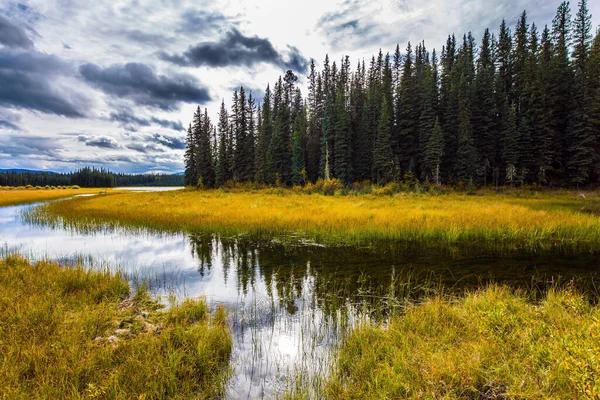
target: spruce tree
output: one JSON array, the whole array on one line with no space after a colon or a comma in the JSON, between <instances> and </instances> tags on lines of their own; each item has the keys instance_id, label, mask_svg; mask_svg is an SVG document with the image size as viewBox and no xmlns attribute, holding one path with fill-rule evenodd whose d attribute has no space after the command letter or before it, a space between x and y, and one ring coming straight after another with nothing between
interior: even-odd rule
<instances>
[{"instance_id":1,"label":"spruce tree","mask_svg":"<svg viewBox=\"0 0 600 400\"><path fill-rule=\"evenodd\" d=\"M230 177L228 168L227 139L229 132L228 113L223 99L219 113L218 134L218 144L215 179L217 186L222 186Z\"/></svg>"},{"instance_id":2,"label":"spruce tree","mask_svg":"<svg viewBox=\"0 0 600 400\"><path fill-rule=\"evenodd\" d=\"M196 160L196 144L195 142L191 124L190 124L186 138L186 150L184 156L185 171L184 172L184 182L185 186L192 186L196 185L197 181Z\"/></svg>"},{"instance_id":3,"label":"spruce tree","mask_svg":"<svg viewBox=\"0 0 600 400\"><path fill-rule=\"evenodd\" d=\"M436 118L434 126L428 140L425 159L425 175L426 179L431 178L437 184L441 184L441 171L440 171L443 153L443 135L439 121L439 118Z\"/></svg>"},{"instance_id":4,"label":"spruce tree","mask_svg":"<svg viewBox=\"0 0 600 400\"><path fill-rule=\"evenodd\" d=\"M492 38L489 29L486 28L482 41L477 62L473 107L473 137L476 148L480 151L480 159L478 163L480 166L484 185L491 181L493 177L493 172L498 164L498 150L496 126L496 106L494 86L495 69L493 57Z\"/></svg>"},{"instance_id":5,"label":"spruce tree","mask_svg":"<svg viewBox=\"0 0 600 400\"><path fill-rule=\"evenodd\" d=\"M394 160L394 156L391 144L390 126L391 116L391 108L389 100L386 95L383 101L378 133L374 147L374 152L372 172L374 182L380 185L382 185L392 181L395 175L396 171Z\"/></svg>"},{"instance_id":6,"label":"spruce tree","mask_svg":"<svg viewBox=\"0 0 600 400\"><path fill-rule=\"evenodd\" d=\"M593 154L594 134L590 120L590 107L592 103L592 99L590 95L588 69L587 65L592 37L591 30L591 17L587 8L587 0L580 0L578 12L574 21L574 48L572 56L574 69L573 102L573 106L567 140L567 161L568 174L570 182L579 186L588 180L593 160Z\"/></svg>"}]
</instances>

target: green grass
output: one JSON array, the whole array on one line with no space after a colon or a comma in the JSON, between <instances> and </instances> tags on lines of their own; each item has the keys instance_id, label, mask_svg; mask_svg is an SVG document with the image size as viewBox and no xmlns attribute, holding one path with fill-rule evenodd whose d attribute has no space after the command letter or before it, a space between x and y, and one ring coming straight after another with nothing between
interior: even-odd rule
<instances>
[{"instance_id":1,"label":"green grass","mask_svg":"<svg viewBox=\"0 0 600 400\"><path fill-rule=\"evenodd\" d=\"M392 318L388 325L364 325L355 329L343 342L338 354L338 361L327 383L324 397L334 399L600 399L600 306L591 304L584 296L571 289L551 290L541 299L532 299L533 295L499 286L490 286L460 298L436 297L422 303L409 306L403 314ZM302 391L293 397L303 398Z\"/></svg>"},{"instance_id":2,"label":"green grass","mask_svg":"<svg viewBox=\"0 0 600 400\"><path fill-rule=\"evenodd\" d=\"M188 300L165 311L160 310L161 306L151 299L143 287L139 289L131 296L128 284L121 276L78 268L64 268L55 263L39 262L34 265L15 255L11 255L0 261L0 398L11 399L47 398L52 399L86 398L93 399L205 399L222 396L229 373L228 362L232 344L224 310L218 309L212 317L205 302Z\"/></svg>"}]
</instances>

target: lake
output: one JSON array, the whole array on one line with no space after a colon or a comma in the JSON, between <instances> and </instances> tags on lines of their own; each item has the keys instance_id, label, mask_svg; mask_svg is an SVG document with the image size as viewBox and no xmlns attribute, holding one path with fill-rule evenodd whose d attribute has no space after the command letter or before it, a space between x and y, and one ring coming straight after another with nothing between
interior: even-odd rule
<instances>
[{"instance_id":1,"label":"lake","mask_svg":"<svg viewBox=\"0 0 600 400\"><path fill-rule=\"evenodd\" d=\"M3 253L16 251L33 259L47 258L68 262L79 261L98 268L108 267L123 270L134 285L144 278L150 282L153 293L166 299L205 296L211 305L224 305L229 309L234 345L232 359L234 374L228 389L228 399L269 397L288 388L292 377L301 373L317 389L330 364L332 351L347 328L360 321L373 319L385 323L385 317L393 308L401 306L403 298L423 296L437 290L460 291L492 281L533 288L552 284L554 278L575 279L584 284L594 282L600 270L597 256L565 253L526 253L496 252L472 246L409 246L398 243L382 243L367 248L347 247L326 247L300 241L295 245L271 241L256 241L248 237L224 237L218 234L204 234L189 232L169 233L122 227L105 227L84 231L62 224L49 225L30 222L26 213L37 204L0 208L0 243ZM173 188L129 188L133 190L168 190Z\"/></svg>"}]
</instances>

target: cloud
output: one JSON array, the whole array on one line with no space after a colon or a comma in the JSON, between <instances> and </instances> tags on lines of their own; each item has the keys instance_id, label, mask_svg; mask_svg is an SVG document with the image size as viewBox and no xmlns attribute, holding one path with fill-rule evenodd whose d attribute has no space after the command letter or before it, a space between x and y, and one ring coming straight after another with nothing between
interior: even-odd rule
<instances>
[{"instance_id":1,"label":"cloud","mask_svg":"<svg viewBox=\"0 0 600 400\"><path fill-rule=\"evenodd\" d=\"M174 150L178 150L185 149L186 145L182 139L175 137L162 134L154 134L153 139L158 143L166 147Z\"/></svg>"},{"instance_id":2,"label":"cloud","mask_svg":"<svg viewBox=\"0 0 600 400\"><path fill-rule=\"evenodd\" d=\"M131 144L126 146L128 149L136 151L142 153L146 154L149 153L161 153L165 152L164 148L157 146L153 144L133 143Z\"/></svg>"},{"instance_id":3,"label":"cloud","mask_svg":"<svg viewBox=\"0 0 600 400\"><path fill-rule=\"evenodd\" d=\"M150 33L142 31L138 29L132 30L123 30L118 33L122 34L125 37L131 41L153 46L158 47L165 46L174 41L174 39L160 34Z\"/></svg>"},{"instance_id":4,"label":"cloud","mask_svg":"<svg viewBox=\"0 0 600 400\"><path fill-rule=\"evenodd\" d=\"M121 148L117 141L113 137L109 136L92 136L80 135L78 138L79 141L85 143L86 146L102 148L107 149L117 149Z\"/></svg>"},{"instance_id":5,"label":"cloud","mask_svg":"<svg viewBox=\"0 0 600 400\"><path fill-rule=\"evenodd\" d=\"M159 58L181 66L200 66L219 67L242 66L250 67L262 63L269 63L282 68L291 69L300 73L306 73L308 62L296 47L288 46L288 53L285 57L276 50L268 38L252 37L243 35L238 29L232 28L220 41L210 42L202 42L190 47L181 55L170 55L164 52L159 53Z\"/></svg>"},{"instance_id":6,"label":"cloud","mask_svg":"<svg viewBox=\"0 0 600 400\"><path fill-rule=\"evenodd\" d=\"M15 24L10 20L4 16L5 15L0 14L0 43L8 47L29 49L33 48L34 44L27 34L25 30L21 27Z\"/></svg>"},{"instance_id":7,"label":"cloud","mask_svg":"<svg viewBox=\"0 0 600 400\"><path fill-rule=\"evenodd\" d=\"M5 129L19 131L20 129L18 126L11 122L6 120L1 120L0 118L0 129L4 128Z\"/></svg>"},{"instance_id":8,"label":"cloud","mask_svg":"<svg viewBox=\"0 0 600 400\"><path fill-rule=\"evenodd\" d=\"M74 90L71 85L67 85L62 78L72 74L72 68L58 57L34 51L0 49L0 106L34 110L46 113L69 117L83 117L90 101L85 95Z\"/></svg>"},{"instance_id":9,"label":"cloud","mask_svg":"<svg viewBox=\"0 0 600 400\"><path fill-rule=\"evenodd\" d=\"M156 74L150 66L140 63L115 64L109 67L103 68L91 62L80 66L79 71L86 81L110 95L131 100L140 105L156 107L165 110L176 110L181 102L203 104L212 99L207 88L201 85L197 79L189 75L180 74L170 77Z\"/></svg>"},{"instance_id":10,"label":"cloud","mask_svg":"<svg viewBox=\"0 0 600 400\"><path fill-rule=\"evenodd\" d=\"M15 131L19 131L22 129L17 125L21 120L21 116L18 114L7 109L0 108L0 129L10 130Z\"/></svg>"},{"instance_id":11,"label":"cloud","mask_svg":"<svg viewBox=\"0 0 600 400\"><path fill-rule=\"evenodd\" d=\"M400 43L402 48L408 41L417 42L423 41L439 48L444 43L448 34L455 33L458 37L471 30L476 37L482 34L486 27L497 29L503 17L511 27L516 22L523 10L527 8L530 21L550 21L560 1L534 0L516 0L492 2L480 0L447 0L443 2L425 2L417 0L398 0L387 2L376 2L365 0L344 0L332 11L324 13L315 24L315 29L323 38L331 49L342 52L361 50L373 52L380 48L392 49L396 43Z\"/></svg>"},{"instance_id":12,"label":"cloud","mask_svg":"<svg viewBox=\"0 0 600 400\"><path fill-rule=\"evenodd\" d=\"M173 121L154 117L146 118L136 117L131 111L123 110L110 113L110 118L114 121L118 122L120 126L130 131L134 131L136 126L144 126L157 125L161 127L178 131L182 131L185 129L180 121Z\"/></svg>"},{"instance_id":13,"label":"cloud","mask_svg":"<svg viewBox=\"0 0 600 400\"><path fill-rule=\"evenodd\" d=\"M11 157L27 156L28 157L39 158L44 157L57 158L60 156L59 151L63 149L63 147L57 143L56 139L45 137L24 135L21 134L17 135L7 135L3 144L0 148L0 155L7 155Z\"/></svg>"},{"instance_id":14,"label":"cloud","mask_svg":"<svg viewBox=\"0 0 600 400\"><path fill-rule=\"evenodd\" d=\"M233 20L221 13L217 12L209 12L201 10L186 10L181 17L181 27L177 32L184 33L204 33L211 31L219 30L224 26L228 26L236 23Z\"/></svg>"}]
</instances>

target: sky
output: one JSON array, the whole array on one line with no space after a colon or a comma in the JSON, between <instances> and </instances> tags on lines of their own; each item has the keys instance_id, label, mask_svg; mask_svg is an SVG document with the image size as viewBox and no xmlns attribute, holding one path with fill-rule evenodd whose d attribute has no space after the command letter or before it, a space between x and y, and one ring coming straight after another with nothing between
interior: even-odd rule
<instances>
[{"instance_id":1,"label":"sky","mask_svg":"<svg viewBox=\"0 0 600 400\"><path fill-rule=\"evenodd\" d=\"M392 52L398 42L403 50L409 41L415 43L424 40L427 48L440 50L449 33L459 36L470 30L478 42L487 26L496 33L503 17L513 29L522 11L527 9L528 19L540 27L551 22L561 0L342 0L265 1L261 0L130 0L98 1L80 0L12 1L0 0L0 169L12 168L69 171L86 166L102 167L119 172L135 173L154 172L169 173L182 171L186 131L196 107L207 108L215 123L219 105L223 99L230 105L233 90L242 85L260 101L266 86L289 69L293 69L305 89L307 68L312 58L319 68L327 53L333 61L349 55L352 62L367 59L380 50ZM594 31L600 22L600 1L589 1ZM577 3L571 2L572 15L576 13Z\"/></svg>"}]
</instances>

